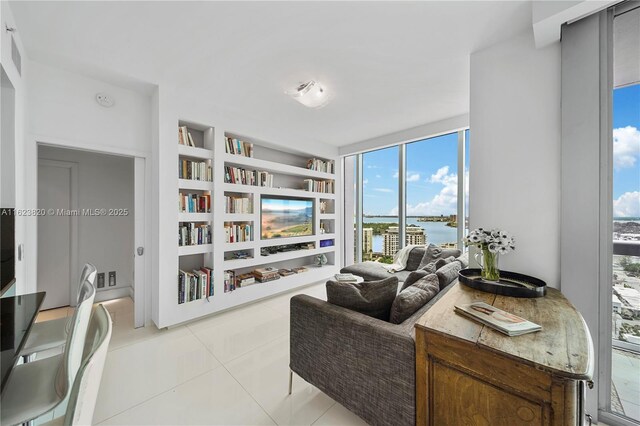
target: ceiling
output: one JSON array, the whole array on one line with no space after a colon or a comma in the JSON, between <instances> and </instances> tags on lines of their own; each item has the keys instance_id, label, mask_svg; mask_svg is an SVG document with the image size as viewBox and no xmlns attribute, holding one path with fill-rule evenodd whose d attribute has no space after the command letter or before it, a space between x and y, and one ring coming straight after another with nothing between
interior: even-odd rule
<instances>
[{"instance_id":1,"label":"ceiling","mask_svg":"<svg viewBox=\"0 0 640 426\"><path fill-rule=\"evenodd\" d=\"M117 76L148 83L173 86L184 94L206 100L219 108L277 128L281 134L340 146L466 113L469 107L469 57L471 53L531 29L531 3L527 1L369 2L13 2L11 6L29 59L104 79ZM309 78L322 82L332 96L331 103L319 110L306 109L283 93Z\"/></svg>"}]
</instances>

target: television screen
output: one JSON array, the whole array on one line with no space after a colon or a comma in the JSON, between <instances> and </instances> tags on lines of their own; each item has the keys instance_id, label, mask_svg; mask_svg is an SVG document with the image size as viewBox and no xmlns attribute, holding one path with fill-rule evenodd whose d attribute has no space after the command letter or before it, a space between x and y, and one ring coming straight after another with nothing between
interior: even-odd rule
<instances>
[{"instance_id":1,"label":"television screen","mask_svg":"<svg viewBox=\"0 0 640 426\"><path fill-rule=\"evenodd\" d=\"M261 197L261 239L283 238L313 235L313 231L314 201L309 199L302 199L275 197Z\"/></svg>"},{"instance_id":2,"label":"television screen","mask_svg":"<svg viewBox=\"0 0 640 426\"><path fill-rule=\"evenodd\" d=\"M1 291L4 291L6 286L12 282L15 277L15 262L14 255L15 249L14 234L15 222L14 209L10 208L1 208L0 212L0 287Z\"/></svg>"}]
</instances>

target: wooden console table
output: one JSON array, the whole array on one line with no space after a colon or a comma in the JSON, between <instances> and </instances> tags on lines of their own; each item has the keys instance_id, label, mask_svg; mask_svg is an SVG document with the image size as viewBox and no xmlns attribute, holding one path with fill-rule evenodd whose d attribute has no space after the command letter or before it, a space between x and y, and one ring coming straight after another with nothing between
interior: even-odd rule
<instances>
[{"instance_id":1,"label":"wooden console table","mask_svg":"<svg viewBox=\"0 0 640 426\"><path fill-rule=\"evenodd\" d=\"M514 298L481 292L456 283L416 324L416 425L581 425L583 417L584 385L593 376L593 347L588 329L582 317L558 290L548 289L547 297L531 299ZM542 331L515 337L509 337L479 323L455 313L454 305L475 302L484 302L542 325Z\"/></svg>"}]
</instances>

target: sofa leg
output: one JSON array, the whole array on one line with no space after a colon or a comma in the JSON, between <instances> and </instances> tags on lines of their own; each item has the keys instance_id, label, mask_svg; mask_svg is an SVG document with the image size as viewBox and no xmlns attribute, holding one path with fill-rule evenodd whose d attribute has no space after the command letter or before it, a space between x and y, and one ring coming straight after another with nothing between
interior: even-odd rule
<instances>
[{"instance_id":1,"label":"sofa leg","mask_svg":"<svg viewBox=\"0 0 640 426\"><path fill-rule=\"evenodd\" d=\"M291 395L292 393L292 385L293 377L293 373L290 369L289 375L289 379L288 394Z\"/></svg>"}]
</instances>

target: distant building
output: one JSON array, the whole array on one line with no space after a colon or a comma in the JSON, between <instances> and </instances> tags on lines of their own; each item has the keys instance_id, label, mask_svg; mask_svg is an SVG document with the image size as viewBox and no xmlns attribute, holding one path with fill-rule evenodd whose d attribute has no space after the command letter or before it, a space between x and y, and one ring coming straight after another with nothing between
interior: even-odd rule
<instances>
[{"instance_id":1,"label":"distant building","mask_svg":"<svg viewBox=\"0 0 640 426\"><path fill-rule=\"evenodd\" d=\"M389 227L383 235L383 254L386 256L394 256L399 249L398 237L399 231L399 227ZM413 226L408 226L405 228L406 232L406 245L422 245L426 244L426 235L424 231L421 227Z\"/></svg>"},{"instance_id":2,"label":"distant building","mask_svg":"<svg viewBox=\"0 0 640 426\"><path fill-rule=\"evenodd\" d=\"M447 242L449 243L444 243L440 244L440 247L447 249L453 249L457 248L457 243L451 242Z\"/></svg>"},{"instance_id":3,"label":"distant building","mask_svg":"<svg viewBox=\"0 0 640 426\"><path fill-rule=\"evenodd\" d=\"M364 254L371 255L369 254L373 252L373 229L371 228L363 228L362 230L363 240L362 249Z\"/></svg>"}]
</instances>

